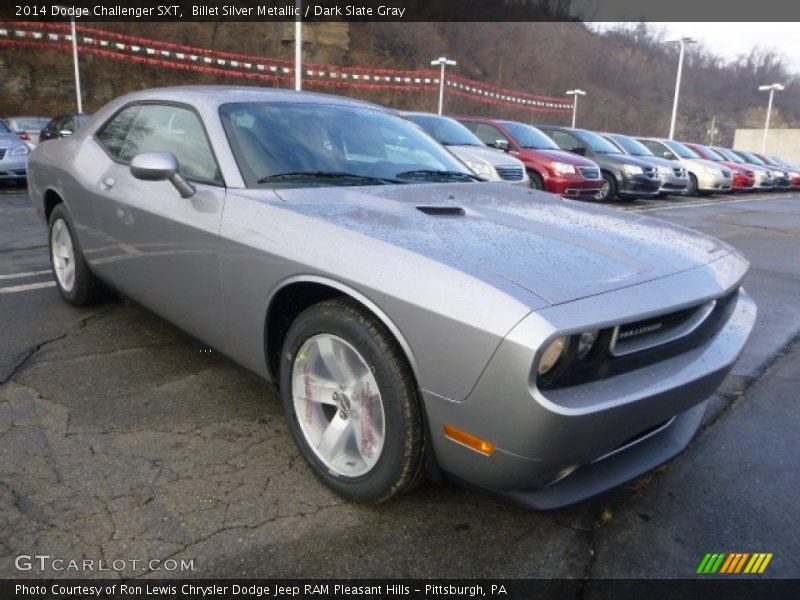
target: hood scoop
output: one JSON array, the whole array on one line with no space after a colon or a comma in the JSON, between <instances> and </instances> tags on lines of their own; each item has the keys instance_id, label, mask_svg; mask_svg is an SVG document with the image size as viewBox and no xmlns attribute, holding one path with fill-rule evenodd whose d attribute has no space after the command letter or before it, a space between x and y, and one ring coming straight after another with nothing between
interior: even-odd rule
<instances>
[{"instance_id":1,"label":"hood scoop","mask_svg":"<svg viewBox=\"0 0 800 600\"><path fill-rule=\"evenodd\" d=\"M459 216L465 216L465 211L462 207L444 206L426 206L417 206L416 209L425 214L432 216L446 216L450 217Z\"/></svg>"}]
</instances>

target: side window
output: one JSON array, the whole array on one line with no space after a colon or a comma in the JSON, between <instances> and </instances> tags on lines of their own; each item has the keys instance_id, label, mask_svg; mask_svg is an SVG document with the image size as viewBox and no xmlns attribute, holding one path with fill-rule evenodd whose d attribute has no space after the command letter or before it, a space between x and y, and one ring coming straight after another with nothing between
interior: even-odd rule
<instances>
[{"instance_id":1,"label":"side window","mask_svg":"<svg viewBox=\"0 0 800 600\"><path fill-rule=\"evenodd\" d=\"M649 140L642 140L642 142L655 156L659 157L663 157L664 153L668 151L666 147L657 142Z\"/></svg>"},{"instance_id":2,"label":"side window","mask_svg":"<svg viewBox=\"0 0 800 600\"><path fill-rule=\"evenodd\" d=\"M58 124L57 128L54 128L55 132L65 131L74 132L76 128L75 127L75 121L74 117L69 116L62 119Z\"/></svg>"},{"instance_id":3,"label":"side window","mask_svg":"<svg viewBox=\"0 0 800 600\"><path fill-rule=\"evenodd\" d=\"M500 130L493 126L482 123L478 123L474 131L476 135L484 144L493 146L499 140L508 142L508 138Z\"/></svg>"},{"instance_id":4,"label":"side window","mask_svg":"<svg viewBox=\"0 0 800 600\"><path fill-rule=\"evenodd\" d=\"M549 137L562 149L568 151L573 151L577 148L583 148L583 144L576 137L569 133L558 130L551 131L553 132L548 132Z\"/></svg>"},{"instance_id":5,"label":"side window","mask_svg":"<svg viewBox=\"0 0 800 600\"><path fill-rule=\"evenodd\" d=\"M140 110L142 106L134 105L126 108L121 111L101 128L95 135L95 138L115 160L119 160L120 153L131 126L133 120Z\"/></svg>"}]
</instances>

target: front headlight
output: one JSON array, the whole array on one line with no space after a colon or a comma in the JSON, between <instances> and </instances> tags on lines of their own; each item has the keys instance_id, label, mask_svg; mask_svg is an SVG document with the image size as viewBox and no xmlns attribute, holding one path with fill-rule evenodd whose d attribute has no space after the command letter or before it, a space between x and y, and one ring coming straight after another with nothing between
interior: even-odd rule
<instances>
[{"instance_id":1,"label":"front headlight","mask_svg":"<svg viewBox=\"0 0 800 600\"><path fill-rule=\"evenodd\" d=\"M558 162L551 163L552 170L559 174L575 174L576 170L574 166L570 164Z\"/></svg>"},{"instance_id":2,"label":"front headlight","mask_svg":"<svg viewBox=\"0 0 800 600\"><path fill-rule=\"evenodd\" d=\"M10 155L13 156L25 155L30 153L30 149L25 145L23 145L15 148L11 150Z\"/></svg>"},{"instance_id":3,"label":"front headlight","mask_svg":"<svg viewBox=\"0 0 800 600\"><path fill-rule=\"evenodd\" d=\"M623 172L628 175L642 175L644 172L643 168L638 166L625 164L622 168Z\"/></svg>"},{"instance_id":4,"label":"front headlight","mask_svg":"<svg viewBox=\"0 0 800 600\"><path fill-rule=\"evenodd\" d=\"M500 178L495 168L490 164L488 162L472 160L464 160L465 164L476 174L487 179L500 179Z\"/></svg>"},{"instance_id":5,"label":"front headlight","mask_svg":"<svg viewBox=\"0 0 800 600\"><path fill-rule=\"evenodd\" d=\"M551 371L558 363L567 348L567 338L562 336L556 339L547 346L540 359L537 369L539 375L545 375Z\"/></svg>"}]
</instances>

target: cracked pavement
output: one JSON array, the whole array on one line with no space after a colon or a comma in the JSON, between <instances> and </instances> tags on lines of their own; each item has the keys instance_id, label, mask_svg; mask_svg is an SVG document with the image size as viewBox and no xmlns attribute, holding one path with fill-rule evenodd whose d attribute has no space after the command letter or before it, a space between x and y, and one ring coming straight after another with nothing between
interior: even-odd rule
<instances>
[{"instance_id":1,"label":"cracked pavement","mask_svg":"<svg viewBox=\"0 0 800 600\"><path fill-rule=\"evenodd\" d=\"M119 299L91 309L75 309L62 302L53 286L0 295L0 577L83 576L308 577L690 577L706 551L763 551L776 553L766 576L800 577L795 518L800 477L795 449L800 421L795 386L800 377L800 306L800 265L795 257L800 256L800 198L774 195L727 202L679 200L628 204L624 207L702 229L739 247L754 265L746 285L760 306L759 321L744 355L711 404L703 431L684 454L658 471L626 487L573 508L549 513L525 512L447 483L427 483L410 495L382 506L364 507L342 501L314 478L290 440L277 393L267 384L136 305ZM45 228L35 219L24 191L0 190L0 276L47 270ZM150 571L140 565L110 573L17 571L13 558L21 554L46 554L67 559L194 560L193 572ZM0 288L49 280L47 273L20 279L0 279ZM591 584L581 594L591 596Z\"/></svg>"}]
</instances>

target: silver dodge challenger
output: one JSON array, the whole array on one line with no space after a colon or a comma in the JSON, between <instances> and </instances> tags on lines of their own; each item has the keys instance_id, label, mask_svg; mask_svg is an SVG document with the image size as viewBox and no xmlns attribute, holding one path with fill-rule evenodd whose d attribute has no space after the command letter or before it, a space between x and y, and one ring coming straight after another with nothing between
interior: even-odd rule
<instances>
[{"instance_id":1,"label":"silver dodge challenger","mask_svg":"<svg viewBox=\"0 0 800 600\"><path fill-rule=\"evenodd\" d=\"M49 227L50 252L57 289L66 301L77 306L100 301L113 288L278 386L293 438L315 475L342 496L359 502L381 502L411 489L424 478L448 477L534 509L551 509L580 501L644 474L683 451L698 428L709 397L730 370L752 329L757 309L741 285L749 264L734 248L712 238L644 216L567 201L546 193L482 181L416 126L380 106L335 96L240 87L194 86L141 91L112 101L75 135L37 146L29 163L29 188L36 210Z\"/></svg>"}]
</instances>

